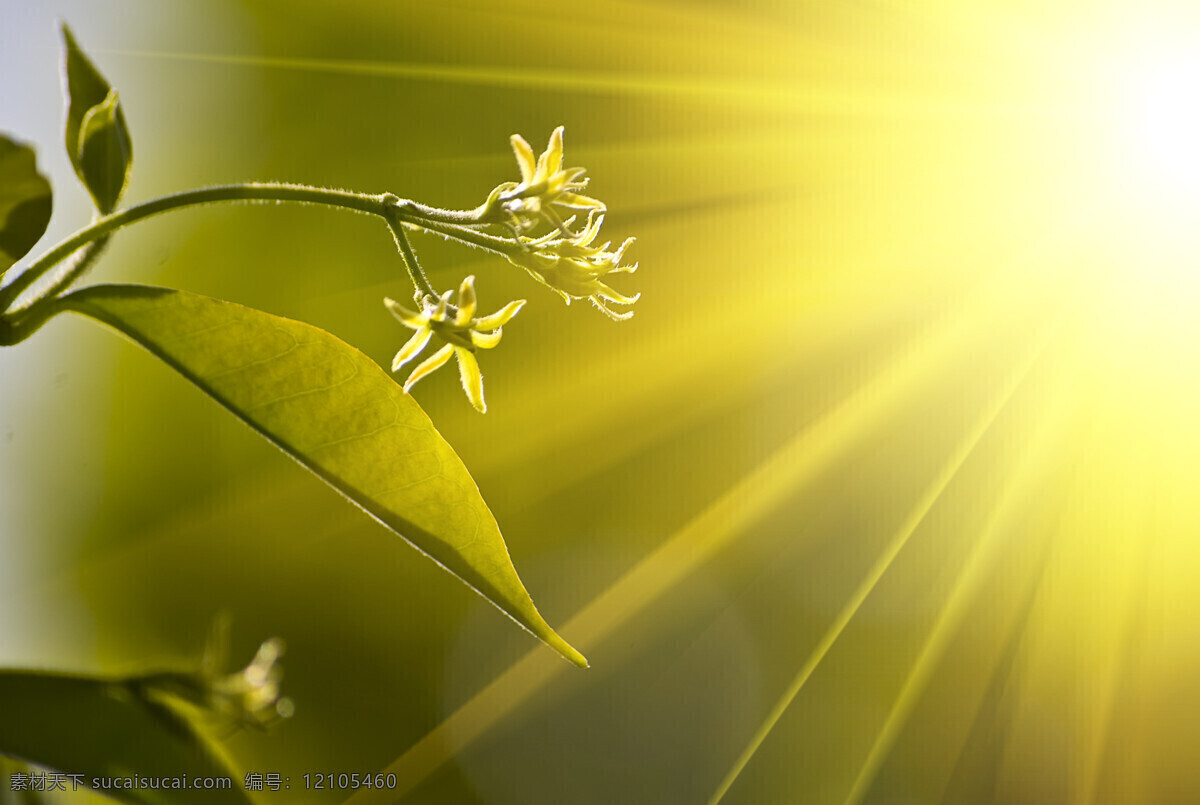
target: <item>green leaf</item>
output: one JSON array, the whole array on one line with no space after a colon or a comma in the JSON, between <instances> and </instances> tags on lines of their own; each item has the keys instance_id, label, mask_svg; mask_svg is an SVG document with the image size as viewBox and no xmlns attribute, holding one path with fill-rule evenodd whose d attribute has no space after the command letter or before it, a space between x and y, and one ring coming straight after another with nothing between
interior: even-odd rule
<instances>
[{"instance_id":1,"label":"green leaf","mask_svg":"<svg viewBox=\"0 0 1200 805\"><path fill-rule=\"evenodd\" d=\"M10 792L7 798L0 798L4 805L44 805L42 794L29 788L14 789L10 788ZM11 781L14 774L20 774L29 775L36 772L35 768L23 761L9 758L0 755L0 779Z\"/></svg>"},{"instance_id":2,"label":"green leaf","mask_svg":"<svg viewBox=\"0 0 1200 805\"><path fill-rule=\"evenodd\" d=\"M19 671L0 671L0 753L67 774L79 774L88 785L94 777L226 777L232 780L228 788L199 791L183 789L107 789L104 793L126 802L157 804L204 802L243 804L251 802L244 789L242 777L222 755L218 747L197 732L187 720L135 680L106 679L72 675ZM68 778L66 788L73 788Z\"/></svg>"},{"instance_id":3,"label":"green leaf","mask_svg":"<svg viewBox=\"0 0 1200 805\"><path fill-rule=\"evenodd\" d=\"M81 125L78 164L81 175L99 210L106 215L114 209L126 185L132 160L132 147L116 90L111 90L103 103L91 108L85 116Z\"/></svg>"},{"instance_id":4,"label":"green leaf","mask_svg":"<svg viewBox=\"0 0 1200 805\"><path fill-rule=\"evenodd\" d=\"M18 260L28 253L45 232L51 216L52 192L49 183L37 170L35 150L31 147L19 144L0 134L0 278Z\"/></svg>"},{"instance_id":5,"label":"green leaf","mask_svg":"<svg viewBox=\"0 0 1200 805\"><path fill-rule=\"evenodd\" d=\"M106 214L112 211L124 187L131 161L131 142L124 116L111 87L79 46L71 30L64 23L62 30L64 41L68 108L65 129L65 144L68 155L77 174L91 193L100 211ZM86 131L86 121L97 116L91 133ZM102 137L89 145L88 140L98 136ZM89 162L85 164L85 153L90 153ZM99 106L108 108L97 113Z\"/></svg>"},{"instance_id":6,"label":"green leaf","mask_svg":"<svg viewBox=\"0 0 1200 805\"><path fill-rule=\"evenodd\" d=\"M479 592L524 627L575 664L586 667L586 660L544 622L518 577L497 524L460 458L438 433L423 410L373 360L321 329L246 307L182 291L127 285L91 286L61 298L62 305L113 326L168 363L259 432L367 512Z\"/></svg>"}]
</instances>

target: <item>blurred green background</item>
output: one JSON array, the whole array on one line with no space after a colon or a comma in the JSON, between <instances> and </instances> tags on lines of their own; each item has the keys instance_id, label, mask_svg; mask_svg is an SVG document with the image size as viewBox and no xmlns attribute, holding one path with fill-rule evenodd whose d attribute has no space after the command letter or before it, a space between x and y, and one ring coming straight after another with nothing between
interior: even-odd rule
<instances>
[{"instance_id":1,"label":"blurred green background","mask_svg":"<svg viewBox=\"0 0 1200 805\"><path fill-rule=\"evenodd\" d=\"M67 20L124 102L136 154L126 204L195 186L254 179L312 183L469 208L516 174L507 136L519 131L540 151L554 125L566 125L566 164L587 166L612 239L635 235L640 270L619 287L644 294L633 321L615 324L581 303L569 307L508 264L423 236L415 244L437 288L475 273L483 311L522 296L531 301L483 363L490 413L476 415L448 370L422 382L414 394L472 472L504 531L515 565L545 617L590 658L590 671L569 667L467 588L360 513L152 357L90 321L63 318L0 358L0 663L119 674L196 657L214 616L228 611L239 660L271 634L287 639L285 687L297 714L266 733L238 732L224 742L240 769L287 775L292 789L264 801L341 802L352 792L303 790L303 773L395 771L414 803L705 803L725 789L723 803L1198 802L1196 624L1196 446L1195 200L1137 188L1111 124L1136 113L1103 111L1109 40L1145 16L1192 34L1195 21L1182 5L958 3L734 1L552 3L216 0L2 3L0 14L0 128L34 144L56 191L49 244L85 224L89 208L62 151L58 19ZM319 325L386 365L408 334L380 303L410 295L389 235L376 220L324 209L229 205L169 214L121 233L93 276L185 288Z\"/></svg>"}]
</instances>

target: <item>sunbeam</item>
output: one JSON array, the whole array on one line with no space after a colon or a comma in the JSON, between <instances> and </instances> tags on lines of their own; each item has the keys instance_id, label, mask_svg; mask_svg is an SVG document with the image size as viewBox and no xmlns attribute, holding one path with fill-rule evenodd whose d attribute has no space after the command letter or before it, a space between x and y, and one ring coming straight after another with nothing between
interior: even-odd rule
<instances>
[{"instance_id":1,"label":"sunbeam","mask_svg":"<svg viewBox=\"0 0 1200 805\"><path fill-rule=\"evenodd\" d=\"M1024 460L1006 480L1006 486L1000 493L984 531L973 537L974 544L967 560L957 575L957 579L890 709L845 798L845 805L858 805L866 795L881 764L888 754L904 724L924 693L929 680L954 634L974 600L979 588L996 561L1012 528L1011 517L1041 479L1032 469L1041 466L1052 449L1061 446L1056 433L1067 422L1066 409L1060 402L1056 417L1052 412L1040 425L1038 436Z\"/></svg>"},{"instance_id":2,"label":"sunbeam","mask_svg":"<svg viewBox=\"0 0 1200 805\"><path fill-rule=\"evenodd\" d=\"M995 303L1003 289L989 288L964 309L956 312L936 329L922 337L912 349L775 452L756 469L594 599L563 626L562 632L589 650L644 613L663 595L738 538L744 530L795 492L852 445L866 436L880 419L939 375L949 360L990 330L1002 308ZM358 804L383 801L411 790L446 761L469 746L564 668L535 651L508 669L386 768L399 779L398 788L387 792L358 791L348 802Z\"/></svg>"},{"instance_id":3,"label":"sunbeam","mask_svg":"<svg viewBox=\"0 0 1200 805\"><path fill-rule=\"evenodd\" d=\"M1032 348L1020 366L1011 372L1007 386L997 393L995 402L984 412L972 431L964 436L958 448L948 459L944 467L872 566L863 580L821 638L786 690L779 699L709 800L709 805L717 805L733 784L837 639L925 519L1016 391L1041 353L1045 340ZM1041 335L1043 339L1053 338L1054 329Z\"/></svg>"},{"instance_id":4,"label":"sunbeam","mask_svg":"<svg viewBox=\"0 0 1200 805\"><path fill-rule=\"evenodd\" d=\"M489 411L464 403L461 376L437 372L410 392L469 473L539 611L593 662L578 674L496 612L142 354L56 319L3 372L0 441L10 515L13 634L32 634L23 607L40 612L48 659L107 672L136 657L181 665L218 607L235 614L239 633L283 634L296 713L279 735L231 737L228 749L244 767L289 772L295 797L305 768L393 774L396 786L311 792L313 801L605 805L938 802L1104 803L1199 802L1200 506L1200 4L1183 0L846 0L595 0L588 2L233 0L169 4L148 0L34 2L0 29L13 99L56 90L12 125L54 187L50 241L87 200L62 149L61 63L33 52L50 49L55 14L68 17L118 94L138 153L126 200L246 179L343 187L467 211L525 175L508 147L515 132L539 146L562 125L564 171L607 204L598 243L636 237L614 292L642 296L620 324L559 296L493 251L459 249L442 234L414 234L411 243L436 294L474 277L480 311L526 299L497 349L479 353ZM380 302L414 292L385 223L307 206L228 206L168 214L114 238L96 276L192 290L316 325L386 368L410 332ZM500 207L534 224L536 194ZM61 562L21 555L25 545L62 547Z\"/></svg>"}]
</instances>

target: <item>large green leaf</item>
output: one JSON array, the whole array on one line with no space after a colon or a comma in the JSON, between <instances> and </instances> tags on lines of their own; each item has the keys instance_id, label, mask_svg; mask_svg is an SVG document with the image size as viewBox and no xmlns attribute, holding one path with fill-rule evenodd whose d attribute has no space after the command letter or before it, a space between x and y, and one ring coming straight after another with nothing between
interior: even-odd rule
<instances>
[{"instance_id":1,"label":"large green leaf","mask_svg":"<svg viewBox=\"0 0 1200 805\"><path fill-rule=\"evenodd\" d=\"M86 287L61 299L66 307L109 324L154 353L361 508L434 559L572 662L586 667L586 660L544 622L518 577L497 524L460 458L438 433L423 410L379 366L357 350L318 328L231 303L181 291L128 285Z\"/></svg>"},{"instance_id":2,"label":"large green leaf","mask_svg":"<svg viewBox=\"0 0 1200 805\"><path fill-rule=\"evenodd\" d=\"M64 24L62 28L65 52L66 88L68 95L68 107L65 128L65 144L68 155L77 174L91 194L100 212L106 214L113 210L125 185L132 158L131 141L123 112L112 88L79 46L71 30Z\"/></svg>"},{"instance_id":3,"label":"large green leaf","mask_svg":"<svg viewBox=\"0 0 1200 805\"><path fill-rule=\"evenodd\" d=\"M0 671L0 752L64 774L79 775L78 781L90 787L94 778L206 778L228 778L227 787L200 790L179 788L110 788L103 793L126 802L168 805L187 803L249 803L241 774L224 759L217 747L193 729L189 722L135 680L106 679L62 674ZM74 787L70 778L63 781L68 792Z\"/></svg>"},{"instance_id":4,"label":"large green leaf","mask_svg":"<svg viewBox=\"0 0 1200 805\"><path fill-rule=\"evenodd\" d=\"M49 183L37 170L35 152L32 147L18 144L4 136L0 136L0 278L18 260L30 251L44 233L51 217L52 193Z\"/></svg>"}]
</instances>

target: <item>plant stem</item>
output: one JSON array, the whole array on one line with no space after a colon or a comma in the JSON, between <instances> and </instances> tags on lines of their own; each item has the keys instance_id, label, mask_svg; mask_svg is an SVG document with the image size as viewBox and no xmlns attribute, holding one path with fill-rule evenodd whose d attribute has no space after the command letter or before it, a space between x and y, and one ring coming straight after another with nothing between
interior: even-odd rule
<instances>
[{"instance_id":1,"label":"plant stem","mask_svg":"<svg viewBox=\"0 0 1200 805\"><path fill-rule=\"evenodd\" d=\"M385 217L392 232L401 256L409 275L420 296L438 297L437 293L433 288L419 263L404 231L398 216L394 214L389 214Z\"/></svg>"},{"instance_id":2,"label":"plant stem","mask_svg":"<svg viewBox=\"0 0 1200 805\"><path fill-rule=\"evenodd\" d=\"M222 202L290 202L331 206L380 216L388 223L410 278L419 296L438 296L424 272L402 228L406 225L417 226L469 245L503 255L511 254L513 242L470 228L488 225L491 208L486 204L473 210L458 211L435 208L388 194L372 195L309 186L273 183L243 183L191 190L155 199L103 217L58 244L0 290L0 346L13 345L29 337L62 308L58 300L88 269L103 250L113 232L142 219L180 208ZM23 308L11 309L19 297L51 269L83 248L75 263L46 290Z\"/></svg>"},{"instance_id":3,"label":"plant stem","mask_svg":"<svg viewBox=\"0 0 1200 805\"><path fill-rule=\"evenodd\" d=\"M53 316L67 309L62 297L49 296L39 299L16 315L0 315L0 347L18 344L31 336Z\"/></svg>"},{"instance_id":4,"label":"plant stem","mask_svg":"<svg viewBox=\"0 0 1200 805\"><path fill-rule=\"evenodd\" d=\"M74 263L68 267L66 271L56 278L50 288L42 295L42 299L56 297L67 291L75 281L90 269L91 265L96 261L103 252L112 236L111 232L90 243L76 252ZM9 312L9 315L21 316L41 300L40 299L24 309L15 309Z\"/></svg>"},{"instance_id":5,"label":"plant stem","mask_svg":"<svg viewBox=\"0 0 1200 805\"><path fill-rule=\"evenodd\" d=\"M18 297L51 268L80 248L136 221L179 208L217 202L240 201L283 201L333 206L387 217L386 199L390 194L375 196L338 190L296 185L259 183L244 183L191 190L159 198L109 215L71 236L47 253L0 291L0 311L7 311Z\"/></svg>"},{"instance_id":6,"label":"plant stem","mask_svg":"<svg viewBox=\"0 0 1200 805\"><path fill-rule=\"evenodd\" d=\"M395 201L394 206L402 218L413 218L423 221L464 226L478 226L496 222L489 219L489 208L486 204L472 210L448 210L432 207L411 200L403 199Z\"/></svg>"},{"instance_id":7,"label":"plant stem","mask_svg":"<svg viewBox=\"0 0 1200 805\"><path fill-rule=\"evenodd\" d=\"M423 229L502 256L508 256L517 251L523 251L520 243L510 238L502 238L480 231L457 225L422 220L409 222Z\"/></svg>"}]
</instances>

